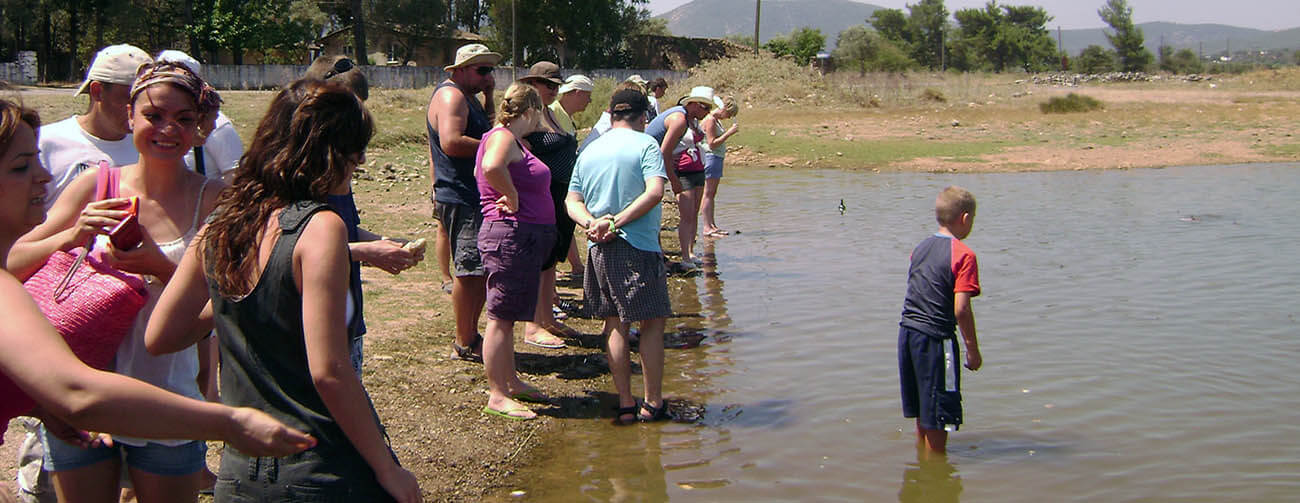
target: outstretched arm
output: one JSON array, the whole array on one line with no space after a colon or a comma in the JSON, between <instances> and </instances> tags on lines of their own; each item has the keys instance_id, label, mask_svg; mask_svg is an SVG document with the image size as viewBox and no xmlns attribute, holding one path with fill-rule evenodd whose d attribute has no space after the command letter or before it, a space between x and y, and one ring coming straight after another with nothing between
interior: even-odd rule
<instances>
[{"instance_id":1,"label":"outstretched arm","mask_svg":"<svg viewBox=\"0 0 1300 503\"><path fill-rule=\"evenodd\" d=\"M225 440L240 451L256 456L285 456L311 447L316 442L309 435L286 426L262 412L247 408L237 408L186 398L122 375L92 369L79 360L45 318L19 282L8 273L0 273L0 304L5 320L0 326L0 359L0 371L12 379L46 411L79 428L146 438L180 438Z\"/></svg>"}]
</instances>

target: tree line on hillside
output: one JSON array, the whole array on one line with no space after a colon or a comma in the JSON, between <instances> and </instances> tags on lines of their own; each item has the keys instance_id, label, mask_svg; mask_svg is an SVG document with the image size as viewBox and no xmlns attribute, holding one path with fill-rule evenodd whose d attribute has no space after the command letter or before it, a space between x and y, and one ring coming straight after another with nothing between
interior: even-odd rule
<instances>
[{"instance_id":1,"label":"tree line on hillside","mask_svg":"<svg viewBox=\"0 0 1300 503\"><path fill-rule=\"evenodd\" d=\"M839 33L833 55L839 67L864 73L874 71L897 72L915 69L995 72L1018 71L1033 72L1071 70L1081 73L1103 73L1115 71L1163 71L1181 74L1200 73L1206 70L1203 60L1189 49L1176 50L1163 45L1155 56L1145 48L1142 30L1134 25L1131 8L1126 0L1105 0L1097 14L1109 28L1106 34L1110 47L1091 45L1072 58L1059 50L1046 25L1053 19L1042 7L1003 5L991 0L982 8L968 8L949 13L942 0L920 0L904 9L882 9L875 11L865 24L849 28ZM819 29L801 28L787 35L773 37L763 47L778 55L790 57L800 64L807 64L825 44L826 39ZM735 42L752 44L753 36L730 37ZM1300 65L1300 51L1293 57Z\"/></svg>"},{"instance_id":2,"label":"tree line on hillside","mask_svg":"<svg viewBox=\"0 0 1300 503\"><path fill-rule=\"evenodd\" d=\"M509 0L0 0L0 61L12 61L19 51L36 50L41 80L79 80L95 51L109 44L129 43L151 51L169 48L182 49L204 61L243 64L247 54L264 63L305 64L309 46L333 30L352 28L354 60L382 64L395 55L397 63L406 63L420 41L447 36L455 30L481 34L490 47L523 66L544 59L565 62L565 66L587 68L623 66L629 56L628 40L642 33L666 33L665 23L650 21L647 0L530 0L522 3ZM366 25L381 25L401 34L395 47L367 47ZM518 57L509 57L514 47Z\"/></svg>"}]
</instances>

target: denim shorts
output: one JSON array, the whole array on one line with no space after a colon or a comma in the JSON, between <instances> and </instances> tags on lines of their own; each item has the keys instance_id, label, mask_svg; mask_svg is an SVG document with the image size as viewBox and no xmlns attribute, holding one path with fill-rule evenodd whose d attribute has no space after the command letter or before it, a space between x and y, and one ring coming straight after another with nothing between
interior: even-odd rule
<instances>
[{"instance_id":1,"label":"denim shorts","mask_svg":"<svg viewBox=\"0 0 1300 503\"><path fill-rule=\"evenodd\" d=\"M126 463L129 467L153 474L164 476L180 476L193 474L206 467L206 443L201 441L192 441L176 446L168 446L151 442L141 446L133 446L122 443L116 443L111 447L104 447L85 449L65 442L51 435L43 426L41 430L42 440L45 446L44 469L53 472L72 470L92 465L106 460L119 458L124 452Z\"/></svg>"},{"instance_id":2,"label":"denim shorts","mask_svg":"<svg viewBox=\"0 0 1300 503\"><path fill-rule=\"evenodd\" d=\"M482 223L482 212L477 208L466 205L435 202L434 212L441 226L447 231L451 247L453 273L456 277L471 276L481 276L485 274L480 254L477 245L478 234Z\"/></svg>"},{"instance_id":3,"label":"denim shorts","mask_svg":"<svg viewBox=\"0 0 1300 503\"><path fill-rule=\"evenodd\" d=\"M378 503L394 501L378 482L373 471L355 451L350 449L323 452L327 447L319 447L281 458L265 457L250 457L228 446L223 453L218 478L214 488L214 501L222 503L311 502L347 503L358 502Z\"/></svg>"},{"instance_id":4,"label":"denim shorts","mask_svg":"<svg viewBox=\"0 0 1300 503\"><path fill-rule=\"evenodd\" d=\"M480 233L478 242L487 275L487 296L485 310L491 319L506 321L533 321L540 288L540 277L541 267L550 253L556 236L556 226L547 224L524 223L508 220L485 221Z\"/></svg>"},{"instance_id":5,"label":"denim shorts","mask_svg":"<svg viewBox=\"0 0 1300 503\"><path fill-rule=\"evenodd\" d=\"M708 153L706 153L704 157L705 175L706 179L718 179L722 178L723 174L724 157Z\"/></svg>"}]
</instances>

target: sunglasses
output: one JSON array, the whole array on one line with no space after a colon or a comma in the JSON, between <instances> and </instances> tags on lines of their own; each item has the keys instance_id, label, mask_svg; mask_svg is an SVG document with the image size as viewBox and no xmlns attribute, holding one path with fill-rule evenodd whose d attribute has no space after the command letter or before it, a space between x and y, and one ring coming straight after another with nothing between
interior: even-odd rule
<instances>
[{"instance_id":1,"label":"sunglasses","mask_svg":"<svg viewBox=\"0 0 1300 503\"><path fill-rule=\"evenodd\" d=\"M352 70L355 66L352 60L348 58L344 58L336 61L330 71L326 72L322 80L327 80L332 77L346 72Z\"/></svg>"},{"instance_id":2,"label":"sunglasses","mask_svg":"<svg viewBox=\"0 0 1300 503\"><path fill-rule=\"evenodd\" d=\"M486 76L493 73L495 68L491 66L480 66L475 69L476 73L481 76Z\"/></svg>"}]
</instances>

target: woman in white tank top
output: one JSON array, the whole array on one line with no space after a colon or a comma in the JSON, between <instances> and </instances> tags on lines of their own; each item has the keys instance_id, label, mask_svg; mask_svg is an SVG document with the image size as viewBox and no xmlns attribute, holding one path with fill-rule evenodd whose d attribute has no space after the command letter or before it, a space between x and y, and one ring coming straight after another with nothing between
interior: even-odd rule
<instances>
[{"instance_id":1,"label":"woman in white tank top","mask_svg":"<svg viewBox=\"0 0 1300 503\"><path fill-rule=\"evenodd\" d=\"M131 335L119 346L114 370L189 398L203 399L196 379L200 369L196 348L154 357L144 347L143 332L157 299L205 217L215 205L223 184L188 170L182 160L199 138L201 124L211 124L206 118L217 111L220 101L213 89L182 66L164 63L144 65L132 87L129 120L135 146L140 154L139 163L121 167L109 198L94 202L97 177L101 168L87 170L62 193L49 212L47 221L22 238L11 257L11 264L20 269L39 267L44 257L58 249L69 250L95 239L95 249L116 269L142 276L149 285L150 300L137 316ZM205 467L205 444L188 440L147 440L116 436L113 448L82 449L45 434L48 463L45 468L53 472L57 490L69 501L117 499L121 469L119 449L125 452L126 462L138 500L142 503L157 501L195 501ZM119 249L108 242L105 234L127 216L125 207L133 197L138 199L138 219L143 235L142 243L132 250Z\"/></svg>"}]
</instances>

